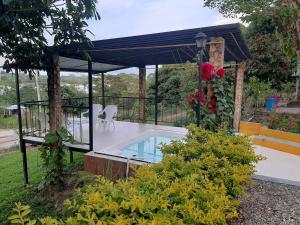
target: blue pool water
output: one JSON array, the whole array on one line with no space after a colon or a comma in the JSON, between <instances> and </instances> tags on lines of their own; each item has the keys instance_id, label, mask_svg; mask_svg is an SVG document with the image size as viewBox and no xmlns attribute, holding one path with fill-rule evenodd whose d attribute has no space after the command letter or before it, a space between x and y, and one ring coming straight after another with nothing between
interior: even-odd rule
<instances>
[{"instance_id":1,"label":"blue pool water","mask_svg":"<svg viewBox=\"0 0 300 225\"><path fill-rule=\"evenodd\" d=\"M168 136L157 135L153 136L148 136L143 139L139 140L136 142L127 146L121 150L121 155L124 157L128 158L132 158L153 163L157 163L161 161L163 156L163 155L159 148L162 144L169 144L174 140L180 140L184 137L182 136Z\"/></svg>"}]
</instances>

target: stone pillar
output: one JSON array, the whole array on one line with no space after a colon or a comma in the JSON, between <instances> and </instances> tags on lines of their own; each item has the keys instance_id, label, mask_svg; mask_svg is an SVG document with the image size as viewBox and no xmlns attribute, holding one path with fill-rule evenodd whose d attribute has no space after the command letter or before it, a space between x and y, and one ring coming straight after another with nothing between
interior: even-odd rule
<instances>
[{"instance_id":1,"label":"stone pillar","mask_svg":"<svg viewBox=\"0 0 300 225\"><path fill-rule=\"evenodd\" d=\"M145 106L146 88L146 67L142 67L140 68L139 69L139 118L140 122L144 122L145 120Z\"/></svg>"},{"instance_id":2,"label":"stone pillar","mask_svg":"<svg viewBox=\"0 0 300 225\"><path fill-rule=\"evenodd\" d=\"M209 53L209 63L213 65L215 68L215 70L218 70L224 67L224 60L225 44L225 40L222 38L216 38L211 40L210 48Z\"/></svg>"},{"instance_id":3,"label":"stone pillar","mask_svg":"<svg viewBox=\"0 0 300 225\"><path fill-rule=\"evenodd\" d=\"M209 63L214 66L215 70L216 71L223 68L224 66L225 45L225 40L221 37L217 38L215 38L210 41L209 59ZM214 95L214 90L211 83L209 83L208 86L208 90L207 94L211 99Z\"/></svg>"},{"instance_id":4,"label":"stone pillar","mask_svg":"<svg viewBox=\"0 0 300 225\"><path fill-rule=\"evenodd\" d=\"M236 74L235 101L235 108L233 126L234 130L237 132L239 131L241 118L242 106L243 91L244 85L244 74L246 67L246 63L244 62L238 65L238 66Z\"/></svg>"},{"instance_id":5,"label":"stone pillar","mask_svg":"<svg viewBox=\"0 0 300 225\"><path fill-rule=\"evenodd\" d=\"M48 78L48 87L49 109L49 118L50 132L53 133L60 129L61 125L62 112L61 99L62 99L61 95L60 74L59 59L59 55L56 54L52 56L53 63L52 65L47 72Z\"/></svg>"}]
</instances>

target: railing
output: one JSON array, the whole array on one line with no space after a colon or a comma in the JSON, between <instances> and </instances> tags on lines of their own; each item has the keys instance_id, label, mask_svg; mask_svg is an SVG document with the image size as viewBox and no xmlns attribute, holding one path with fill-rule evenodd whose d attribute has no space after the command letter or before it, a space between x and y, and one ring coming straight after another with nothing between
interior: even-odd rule
<instances>
[{"instance_id":1,"label":"railing","mask_svg":"<svg viewBox=\"0 0 300 225\"><path fill-rule=\"evenodd\" d=\"M93 99L93 104L101 104L104 108L108 105L117 105L118 109L118 112L116 120L121 121L149 123L156 123L161 125L178 126L183 126L192 123L196 123L190 107L184 102L175 102L171 99L159 98L157 100L157 111L156 113L155 98L145 98L141 99L138 97L96 96ZM62 126L66 127L79 143L88 144L88 134L83 135L83 131L86 126L88 127L88 97L84 97L82 98L78 98L62 99L62 106L63 111L62 122ZM43 137L49 131L49 109L47 101L37 101L33 102L26 102L21 104L27 109L23 115L23 121L26 121L23 125L23 134L28 136ZM140 110L140 102L144 102L145 106L144 120L141 120L139 112Z\"/></svg>"}]
</instances>

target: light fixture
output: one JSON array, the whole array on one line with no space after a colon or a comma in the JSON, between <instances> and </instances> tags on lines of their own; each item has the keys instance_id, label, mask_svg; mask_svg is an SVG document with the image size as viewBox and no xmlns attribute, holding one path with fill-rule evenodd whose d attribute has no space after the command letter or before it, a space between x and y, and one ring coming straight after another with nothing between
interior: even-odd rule
<instances>
[{"instance_id":1,"label":"light fixture","mask_svg":"<svg viewBox=\"0 0 300 225\"><path fill-rule=\"evenodd\" d=\"M207 35L205 33L201 32L200 32L195 36L194 40L195 39L196 44L197 48L203 49L204 48L205 48L207 41Z\"/></svg>"}]
</instances>

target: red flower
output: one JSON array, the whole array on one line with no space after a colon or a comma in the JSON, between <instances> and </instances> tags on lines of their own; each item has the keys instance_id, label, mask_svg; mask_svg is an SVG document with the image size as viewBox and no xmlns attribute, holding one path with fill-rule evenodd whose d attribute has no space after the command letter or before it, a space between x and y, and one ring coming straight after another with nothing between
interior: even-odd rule
<instances>
[{"instance_id":1,"label":"red flower","mask_svg":"<svg viewBox=\"0 0 300 225\"><path fill-rule=\"evenodd\" d=\"M196 102L194 97L192 96L190 96L187 101L188 101L189 106L190 105L194 105Z\"/></svg>"},{"instance_id":2,"label":"red flower","mask_svg":"<svg viewBox=\"0 0 300 225\"><path fill-rule=\"evenodd\" d=\"M200 103L205 104L206 103L206 99L204 95L203 91L199 91L193 94L193 95Z\"/></svg>"},{"instance_id":3,"label":"red flower","mask_svg":"<svg viewBox=\"0 0 300 225\"><path fill-rule=\"evenodd\" d=\"M214 67L214 66L210 64L206 63L207 64L203 64L202 67L202 80L206 81L211 79L212 77L213 79L214 73L213 75Z\"/></svg>"},{"instance_id":4,"label":"red flower","mask_svg":"<svg viewBox=\"0 0 300 225\"><path fill-rule=\"evenodd\" d=\"M225 75L225 69L221 68L223 69L219 69L217 72L217 75L221 77L222 79Z\"/></svg>"},{"instance_id":5,"label":"red flower","mask_svg":"<svg viewBox=\"0 0 300 225\"><path fill-rule=\"evenodd\" d=\"M201 92L199 91L194 93L190 96L189 95L188 101L187 99L189 105L193 105L197 103L195 102L198 101L203 104L207 103L206 102L206 99L202 90Z\"/></svg>"}]
</instances>

